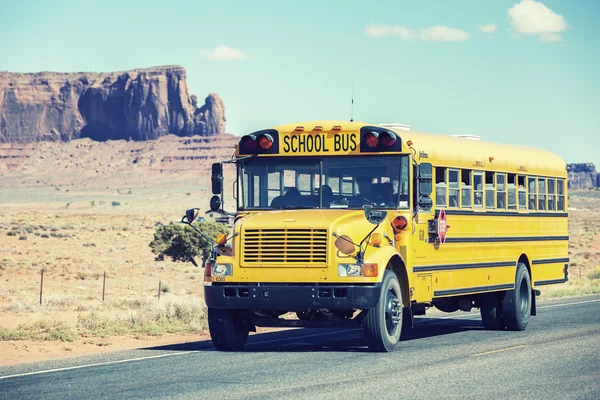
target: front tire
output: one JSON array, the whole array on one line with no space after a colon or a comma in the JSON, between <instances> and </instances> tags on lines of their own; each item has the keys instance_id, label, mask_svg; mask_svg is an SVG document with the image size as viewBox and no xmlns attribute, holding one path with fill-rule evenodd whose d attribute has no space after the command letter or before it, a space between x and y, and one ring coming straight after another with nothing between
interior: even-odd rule
<instances>
[{"instance_id":1,"label":"front tire","mask_svg":"<svg viewBox=\"0 0 600 400\"><path fill-rule=\"evenodd\" d=\"M380 352L389 352L393 350L399 342L402 329L402 295L400 285L396 274L390 270L386 270L384 276L378 301L376 305L368 311L364 323L364 330L369 349Z\"/></svg>"},{"instance_id":2,"label":"front tire","mask_svg":"<svg viewBox=\"0 0 600 400\"><path fill-rule=\"evenodd\" d=\"M530 318L532 298L531 280L526 266L522 263L518 263L516 271L515 282L515 289L507 291L502 302L502 309L504 321L507 329L514 331L521 331L525 330Z\"/></svg>"},{"instance_id":3,"label":"front tire","mask_svg":"<svg viewBox=\"0 0 600 400\"><path fill-rule=\"evenodd\" d=\"M211 338L214 345L218 350L225 351L241 351L244 347L247 341L250 328L241 322L236 316L235 310L221 309L216 309L208 308L208 321Z\"/></svg>"}]
</instances>

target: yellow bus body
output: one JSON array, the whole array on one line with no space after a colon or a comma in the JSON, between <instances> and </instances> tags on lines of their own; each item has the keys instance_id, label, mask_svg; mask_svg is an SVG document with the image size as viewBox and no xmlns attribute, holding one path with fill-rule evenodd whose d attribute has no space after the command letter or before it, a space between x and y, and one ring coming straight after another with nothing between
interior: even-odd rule
<instances>
[{"instance_id":1,"label":"yellow bus body","mask_svg":"<svg viewBox=\"0 0 600 400\"><path fill-rule=\"evenodd\" d=\"M378 247L369 246L365 255L365 263L378 263L378 275L374 277L339 277L337 267L338 263L351 262L352 258L339 253L330 239L333 232L350 236L357 243L372 226L365 219L361 210L336 209L260 211L237 213L231 256L219 256L216 262L233 264L233 275L225 277L207 277L208 282L267 283L364 283L381 282L385 268L404 269L408 283L408 294L412 303L429 303L435 298L513 289L516 262L524 262L530 272L533 287L565 281L568 258L568 235L566 182L567 172L565 162L555 154L538 149L411 131L396 130L406 150L397 154L409 154L417 164L427 161L435 167L463 170L504 173L525 176L559 179L564 189L563 211L490 209L470 207L444 207L449 227L445 244L436 244L428 241L428 222L440 208L435 201L431 212L415 212L413 191L415 187L411 185L410 206L408 210L388 209L388 222L380 225L376 232L393 239L393 245L384 239ZM245 262L245 241L249 232L269 231L284 235L286 228L326 231L326 263L285 263ZM345 155L373 156L375 153L361 153L358 148L335 151L334 134L350 137L367 124L360 122L316 121L274 127L283 138L321 136L328 152L308 152L305 147L295 152L281 152L257 157L295 157ZM394 232L390 223L396 216L404 216L408 222L407 229L399 233ZM293 240L282 240L278 245L295 245ZM411 168L410 182L414 181L414 172Z\"/></svg>"}]
</instances>

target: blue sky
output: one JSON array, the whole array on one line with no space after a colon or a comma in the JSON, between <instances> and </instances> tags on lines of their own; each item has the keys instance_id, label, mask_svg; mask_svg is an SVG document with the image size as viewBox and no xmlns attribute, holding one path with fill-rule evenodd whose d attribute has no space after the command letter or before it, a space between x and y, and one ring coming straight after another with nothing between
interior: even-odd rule
<instances>
[{"instance_id":1,"label":"blue sky","mask_svg":"<svg viewBox=\"0 0 600 400\"><path fill-rule=\"evenodd\" d=\"M567 162L593 161L600 168L600 8L597 0L485 0L300 1L140 1L22 0L18 2L0 0L0 70L21 72L52 71L112 71L177 63L187 68L190 91L201 98L210 92L219 93L225 102L229 132L240 134L282 123L316 119L349 119L352 75L353 68L356 73L354 118L369 122L396 122L410 124L414 129L446 134L476 134L487 140L546 148L561 155Z\"/></svg>"}]
</instances>

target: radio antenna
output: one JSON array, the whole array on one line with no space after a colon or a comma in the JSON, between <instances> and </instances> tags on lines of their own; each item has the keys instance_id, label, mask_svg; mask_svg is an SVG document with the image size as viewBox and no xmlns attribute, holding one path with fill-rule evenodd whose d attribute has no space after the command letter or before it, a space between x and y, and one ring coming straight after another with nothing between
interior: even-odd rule
<instances>
[{"instance_id":1,"label":"radio antenna","mask_svg":"<svg viewBox=\"0 0 600 400\"><path fill-rule=\"evenodd\" d=\"M351 115L350 122L352 122L354 121L353 116L354 96L355 76L355 70L353 67L352 85L352 89L351 106Z\"/></svg>"}]
</instances>

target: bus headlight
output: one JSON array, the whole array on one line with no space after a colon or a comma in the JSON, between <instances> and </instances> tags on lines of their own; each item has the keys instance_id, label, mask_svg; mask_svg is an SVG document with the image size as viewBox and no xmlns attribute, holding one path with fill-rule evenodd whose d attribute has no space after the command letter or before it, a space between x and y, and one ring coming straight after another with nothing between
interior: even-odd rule
<instances>
[{"instance_id":1,"label":"bus headlight","mask_svg":"<svg viewBox=\"0 0 600 400\"><path fill-rule=\"evenodd\" d=\"M219 263L212 265L212 276L231 276L232 274L232 264L228 264Z\"/></svg>"},{"instance_id":2,"label":"bus headlight","mask_svg":"<svg viewBox=\"0 0 600 400\"><path fill-rule=\"evenodd\" d=\"M359 264L338 264L338 275L341 276L361 276L362 274L362 266Z\"/></svg>"}]
</instances>

